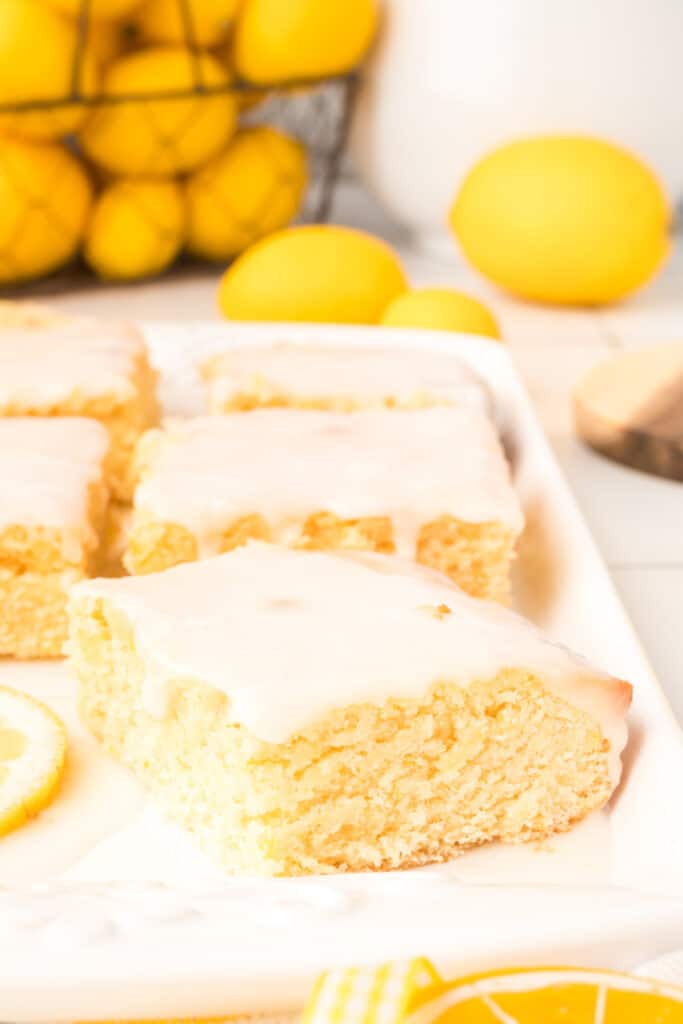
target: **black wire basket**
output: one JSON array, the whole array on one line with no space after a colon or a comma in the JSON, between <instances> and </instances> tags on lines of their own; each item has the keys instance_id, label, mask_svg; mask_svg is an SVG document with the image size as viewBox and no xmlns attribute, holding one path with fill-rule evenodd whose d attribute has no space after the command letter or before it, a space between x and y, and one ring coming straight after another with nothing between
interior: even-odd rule
<instances>
[{"instance_id":1,"label":"black wire basket","mask_svg":"<svg viewBox=\"0 0 683 1024\"><path fill-rule=\"evenodd\" d=\"M323 222L329 218L347 139L352 103L357 80L356 72L319 80L292 80L263 86L232 78L223 85L210 85L203 80L199 55L207 50L197 45L190 0L175 0L183 28L182 48L187 52L191 83L188 89L144 91L108 95L105 87L92 92L82 88L84 57L92 26L91 11L92 0L81 0L77 23L77 40L72 63L70 88L64 95L39 97L15 103L0 102L0 115L49 114L75 105L95 109L115 104L138 104L142 107L163 100L178 100L230 92L240 101L239 126L266 124L282 130L302 144L307 154L309 175L307 191L296 222ZM69 265L47 276L0 287L0 295L14 295L28 292L43 294L55 293L75 285L98 284L97 278L77 256ZM198 272L203 265L198 259L182 255L174 266L176 273ZM75 136L67 136L64 140L90 167L94 180L104 180L101 171L86 159ZM141 44L131 35L130 52L149 44Z\"/></svg>"}]
</instances>

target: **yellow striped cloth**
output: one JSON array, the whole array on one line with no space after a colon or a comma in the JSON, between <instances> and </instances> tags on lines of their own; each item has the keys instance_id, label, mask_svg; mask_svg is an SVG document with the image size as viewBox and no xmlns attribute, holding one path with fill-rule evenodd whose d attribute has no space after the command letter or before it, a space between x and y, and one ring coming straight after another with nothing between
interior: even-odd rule
<instances>
[{"instance_id":1,"label":"yellow striped cloth","mask_svg":"<svg viewBox=\"0 0 683 1024\"><path fill-rule=\"evenodd\" d=\"M441 980L431 963L422 957L410 960L388 963L375 967L345 968L331 970L320 976L313 988L301 1020L301 1024L399 1024L410 1001L417 991Z\"/></svg>"}]
</instances>

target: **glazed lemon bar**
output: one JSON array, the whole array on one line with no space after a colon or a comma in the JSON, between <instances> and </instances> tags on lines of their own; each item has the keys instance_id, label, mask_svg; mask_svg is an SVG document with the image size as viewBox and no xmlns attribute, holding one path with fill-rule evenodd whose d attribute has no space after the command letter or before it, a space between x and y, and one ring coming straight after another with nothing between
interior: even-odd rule
<instances>
[{"instance_id":1,"label":"glazed lemon bar","mask_svg":"<svg viewBox=\"0 0 683 1024\"><path fill-rule=\"evenodd\" d=\"M418 408L439 404L464 404L488 407L488 392L480 378L455 356L432 352L420 352L394 347L349 347L294 344L284 342L267 345L239 345L209 358L199 365L207 389L210 412L219 413L243 412L265 407L289 407L303 409L322 409L347 412L368 408Z\"/></svg>"},{"instance_id":2,"label":"glazed lemon bar","mask_svg":"<svg viewBox=\"0 0 683 1024\"><path fill-rule=\"evenodd\" d=\"M106 469L110 436L100 423L86 418L21 417L0 419L0 655L36 657L61 655L66 633L66 597L70 584L98 571L97 558L106 515L108 495Z\"/></svg>"},{"instance_id":3,"label":"glazed lemon bar","mask_svg":"<svg viewBox=\"0 0 683 1024\"><path fill-rule=\"evenodd\" d=\"M446 572L470 594L503 601L508 599L514 544L522 526L522 514L497 434L485 413L473 408L444 406L412 411L363 411L349 415L334 412L279 409L254 411L247 416L217 416L185 421L143 437L134 460L140 477L125 562L130 573L141 574L229 550L252 538L312 549L359 549L400 554Z\"/></svg>"},{"instance_id":4,"label":"glazed lemon bar","mask_svg":"<svg viewBox=\"0 0 683 1024\"><path fill-rule=\"evenodd\" d=\"M37 306L10 305L0 311L0 416L85 416L100 420L111 435L110 483L113 495L120 500L130 500L129 464L134 446L141 433L158 422L155 375L149 364L143 336L129 324L106 324L86 318L67 318L47 308L43 314Z\"/></svg>"},{"instance_id":5,"label":"glazed lemon bar","mask_svg":"<svg viewBox=\"0 0 683 1024\"><path fill-rule=\"evenodd\" d=\"M363 553L330 554L252 543L227 554L142 577L87 581L73 588L70 604L70 658L80 684L81 716L104 747L131 768L173 817L191 829L209 854L231 871L278 875L404 867L445 860L467 847L494 840L516 842L552 836L606 803L619 779L631 686L597 671L505 608L468 597L443 575L399 558Z\"/></svg>"}]
</instances>

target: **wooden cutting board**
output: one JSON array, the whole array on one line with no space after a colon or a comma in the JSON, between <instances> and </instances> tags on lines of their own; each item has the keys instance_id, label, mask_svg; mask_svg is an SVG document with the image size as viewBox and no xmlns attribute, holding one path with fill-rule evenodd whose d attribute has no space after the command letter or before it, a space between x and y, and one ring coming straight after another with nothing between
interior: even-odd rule
<instances>
[{"instance_id":1,"label":"wooden cutting board","mask_svg":"<svg viewBox=\"0 0 683 1024\"><path fill-rule=\"evenodd\" d=\"M611 458L645 472L683 481L683 342L621 354L592 369L576 387L573 400L575 425L579 436L594 449Z\"/></svg>"}]
</instances>

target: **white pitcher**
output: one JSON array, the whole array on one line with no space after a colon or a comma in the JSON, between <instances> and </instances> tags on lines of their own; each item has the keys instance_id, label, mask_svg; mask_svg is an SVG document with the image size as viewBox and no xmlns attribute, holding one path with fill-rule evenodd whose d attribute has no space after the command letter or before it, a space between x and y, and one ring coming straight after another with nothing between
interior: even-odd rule
<instances>
[{"instance_id":1,"label":"white pitcher","mask_svg":"<svg viewBox=\"0 0 683 1024\"><path fill-rule=\"evenodd\" d=\"M427 241L444 239L446 214L465 172L480 155L514 137L552 132L594 134L622 144L639 154L657 171L674 201L683 196L683 0L385 0L383 32L374 56L364 74L352 131L352 150L362 176L390 213Z\"/></svg>"}]
</instances>

